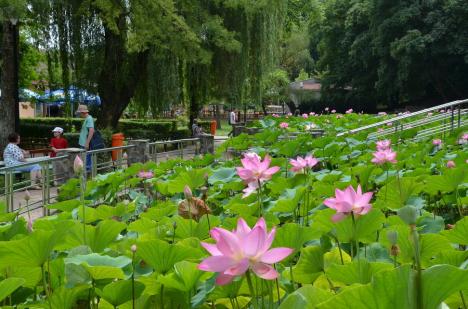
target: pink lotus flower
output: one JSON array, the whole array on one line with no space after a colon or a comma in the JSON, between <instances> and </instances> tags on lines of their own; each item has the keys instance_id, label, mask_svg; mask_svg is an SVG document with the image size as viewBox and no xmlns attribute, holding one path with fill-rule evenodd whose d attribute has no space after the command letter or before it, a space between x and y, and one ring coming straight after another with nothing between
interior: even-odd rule
<instances>
[{"instance_id":1,"label":"pink lotus flower","mask_svg":"<svg viewBox=\"0 0 468 309\"><path fill-rule=\"evenodd\" d=\"M294 249L288 248L276 248L270 249L276 233L275 227L268 234L265 220L261 217L252 230L241 217L238 221L236 230L232 232L221 228L215 228L210 231L210 235L216 242L216 244L201 242L201 244L212 256L205 259L198 265L198 269L205 271L217 272L216 284L221 285L229 284L236 276L240 276L250 269L259 277L263 279L270 280L276 279L279 274L271 265L284 259L292 253Z\"/></svg>"},{"instance_id":2,"label":"pink lotus flower","mask_svg":"<svg viewBox=\"0 0 468 309\"><path fill-rule=\"evenodd\" d=\"M468 133L464 133L462 136L463 141L464 140L468 140Z\"/></svg>"},{"instance_id":3,"label":"pink lotus flower","mask_svg":"<svg viewBox=\"0 0 468 309\"><path fill-rule=\"evenodd\" d=\"M376 143L376 147L378 151L380 151L385 150L390 148L391 142L390 140L381 140Z\"/></svg>"},{"instance_id":4,"label":"pink lotus flower","mask_svg":"<svg viewBox=\"0 0 468 309\"><path fill-rule=\"evenodd\" d=\"M385 112L380 112L379 111L378 116L385 116L388 114Z\"/></svg>"},{"instance_id":5,"label":"pink lotus flower","mask_svg":"<svg viewBox=\"0 0 468 309\"><path fill-rule=\"evenodd\" d=\"M74 169L75 174L79 174L83 171L83 167L84 165L82 160L78 154L75 158L73 167Z\"/></svg>"},{"instance_id":6,"label":"pink lotus flower","mask_svg":"<svg viewBox=\"0 0 468 309\"><path fill-rule=\"evenodd\" d=\"M272 117L277 118L281 117L277 114L272 114Z\"/></svg>"},{"instance_id":7,"label":"pink lotus flower","mask_svg":"<svg viewBox=\"0 0 468 309\"><path fill-rule=\"evenodd\" d=\"M237 172L239 176L249 186L243 190L244 193L243 198L247 197L258 189L260 185L266 181L271 179L272 175L279 171L280 167L276 166L270 167L271 159L267 154L262 162L261 159L256 153L251 152L245 154L243 159L241 159L242 167L237 167Z\"/></svg>"},{"instance_id":8,"label":"pink lotus flower","mask_svg":"<svg viewBox=\"0 0 468 309\"><path fill-rule=\"evenodd\" d=\"M445 111L446 110L442 109L438 111L441 113L445 113Z\"/></svg>"},{"instance_id":9,"label":"pink lotus flower","mask_svg":"<svg viewBox=\"0 0 468 309\"><path fill-rule=\"evenodd\" d=\"M390 149L387 149L383 150L379 150L373 153L374 158L370 161L378 165L381 165L387 163L397 163L396 158L396 152L394 152Z\"/></svg>"},{"instance_id":10,"label":"pink lotus flower","mask_svg":"<svg viewBox=\"0 0 468 309\"><path fill-rule=\"evenodd\" d=\"M309 115L307 113L303 113L305 114L302 114L302 117L305 119L307 119Z\"/></svg>"},{"instance_id":11,"label":"pink lotus flower","mask_svg":"<svg viewBox=\"0 0 468 309\"><path fill-rule=\"evenodd\" d=\"M334 198L329 198L324 201L324 205L328 207L336 210L337 212L332 218L332 222L337 222L343 219L348 215L352 213L355 215L363 215L368 213L373 206L369 203L372 197L373 193L369 192L363 194L359 184L356 192L351 185L343 191L336 189Z\"/></svg>"},{"instance_id":12,"label":"pink lotus flower","mask_svg":"<svg viewBox=\"0 0 468 309\"><path fill-rule=\"evenodd\" d=\"M299 156L295 159L297 160L292 159L291 158L290 163L293 167L291 169L292 172L297 172L295 173L301 172L305 172L306 169L314 167L319 161L311 155L308 155L304 158L303 158Z\"/></svg>"},{"instance_id":13,"label":"pink lotus flower","mask_svg":"<svg viewBox=\"0 0 468 309\"><path fill-rule=\"evenodd\" d=\"M137 175L139 178L144 179L149 179L153 178L154 175L152 171L140 171Z\"/></svg>"},{"instance_id":14,"label":"pink lotus flower","mask_svg":"<svg viewBox=\"0 0 468 309\"><path fill-rule=\"evenodd\" d=\"M353 113L353 109L348 109L346 112L346 114L350 114Z\"/></svg>"},{"instance_id":15,"label":"pink lotus flower","mask_svg":"<svg viewBox=\"0 0 468 309\"><path fill-rule=\"evenodd\" d=\"M189 186L187 185L185 185L184 188L184 195L186 200L190 200L194 197L193 196L192 192Z\"/></svg>"},{"instance_id":16,"label":"pink lotus flower","mask_svg":"<svg viewBox=\"0 0 468 309\"><path fill-rule=\"evenodd\" d=\"M433 113L432 112L428 112L427 115L429 117L433 115Z\"/></svg>"},{"instance_id":17,"label":"pink lotus flower","mask_svg":"<svg viewBox=\"0 0 468 309\"><path fill-rule=\"evenodd\" d=\"M442 140L440 139L434 139L432 142L433 145L437 146L441 146L442 144Z\"/></svg>"},{"instance_id":18,"label":"pink lotus flower","mask_svg":"<svg viewBox=\"0 0 468 309\"><path fill-rule=\"evenodd\" d=\"M336 110L334 109L330 111L332 112L330 113L336 113Z\"/></svg>"},{"instance_id":19,"label":"pink lotus flower","mask_svg":"<svg viewBox=\"0 0 468 309\"><path fill-rule=\"evenodd\" d=\"M391 122L387 123L387 126L392 126L393 124L394 123Z\"/></svg>"},{"instance_id":20,"label":"pink lotus flower","mask_svg":"<svg viewBox=\"0 0 468 309\"><path fill-rule=\"evenodd\" d=\"M329 107L326 107L325 110L326 111L328 112L329 111Z\"/></svg>"},{"instance_id":21,"label":"pink lotus flower","mask_svg":"<svg viewBox=\"0 0 468 309\"><path fill-rule=\"evenodd\" d=\"M453 160L449 160L446 165L447 168L454 168L456 165L454 161Z\"/></svg>"},{"instance_id":22,"label":"pink lotus flower","mask_svg":"<svg viewBox=\"0 0 468 309\"><path fill-rule=\"evenodd\" d=\"M289 124L286 122L281 122L279 126L281 126L279 127L285 129L289 127Z\"/></svg>"}]
</instances>

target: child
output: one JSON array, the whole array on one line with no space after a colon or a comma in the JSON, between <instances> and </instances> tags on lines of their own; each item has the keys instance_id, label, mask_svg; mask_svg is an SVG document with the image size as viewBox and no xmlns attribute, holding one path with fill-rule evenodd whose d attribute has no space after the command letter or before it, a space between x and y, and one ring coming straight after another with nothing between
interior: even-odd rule
<instances>
[{"instance_id":1,"label":"child","mask_svg":"<svg viewBox=\"0 0 468 309\"><path fill-rule=\"evenodd\" d=\"M61 136L63 132L63 129L59 127L55 127L53 131L54 136L51 140L50 142L51 150L50 157L56 157L57 151L60 149L68 148L68 143L66 139Z\"/></svg>"}]
</instances>

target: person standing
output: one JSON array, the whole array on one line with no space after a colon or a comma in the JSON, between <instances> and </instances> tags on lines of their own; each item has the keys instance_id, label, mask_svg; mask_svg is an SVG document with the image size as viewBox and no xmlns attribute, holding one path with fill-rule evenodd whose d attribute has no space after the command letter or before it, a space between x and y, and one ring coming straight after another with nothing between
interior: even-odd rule
<instances>
[{"instance_id":1,"label":"person standing","mask_svg":"<svg viewBox=\"0 0 468 309\"><path fill-rule=\"evenodd\" d=\"M228 136L232 136L234 133L234 129L237 123L237 111L236 109L232 109L229 115L229 123L232 127L232 129Z\"/></svg>"},{"instance_id":2,"label":"person standing","mask_svg":"<svg viewBox=\"0 0 468 309\"><path fill-rule=\"evenodd\" d=\"M89 111L86 105L79 105L76 113L80 115L81 118L85 118L81 128L79 138L79 146L87 151L90 150L90 143L94 134L95 130L93 116L89 115ZM86 165L88 171L91 167L91 158L88 153L86 156Z\"/></svg>"}]
</instances>

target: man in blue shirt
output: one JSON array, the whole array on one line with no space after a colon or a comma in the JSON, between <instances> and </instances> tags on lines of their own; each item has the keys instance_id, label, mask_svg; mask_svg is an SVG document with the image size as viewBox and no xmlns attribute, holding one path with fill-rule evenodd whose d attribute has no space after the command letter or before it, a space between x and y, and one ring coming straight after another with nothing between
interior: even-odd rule
<instances>
[{"instance_id":1,"label":"man in blue shirt","mask_svg":"<svg viewBox=\"0 0 468 309\"><path fill-rule=\"evenodd\" d=\"M95 131L93 116L89 115L89 111L86 105L79 105L76 113L80 115L80 117L85 119L83 123L80 131L79 142L80 147L85 149L86 151L90 150L90 143ZM86 165L88 171L91 167L91 160L90 155L87 154L86 159Z\"/></svg>"}]
</instances>

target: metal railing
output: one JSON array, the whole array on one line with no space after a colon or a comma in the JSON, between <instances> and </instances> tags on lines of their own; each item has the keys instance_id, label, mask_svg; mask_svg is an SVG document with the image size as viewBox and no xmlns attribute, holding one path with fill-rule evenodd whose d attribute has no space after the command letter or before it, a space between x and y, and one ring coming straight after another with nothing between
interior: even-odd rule
<instances>
[{"instance_id":1,"label":"metal railing","mask_svg":"<svg viewBox=\"0 0 468 309\"><path fill-rule=\"evenodd\" d=\"M32 189L35 185L28 179L24 179L24 176L30 172L21 172L17 169L39 164L41 168L41 183L40 194L36 193L40 190L30 190L32 197L28 205L29 211L36 211L42 207L42 216L47 215L49 211L45 206L56 201L58 194L56 188L67 181L74 174L70 169L75 155L80 155L85 162L87 172L86 175L88 179L93 179L99 174L111 172L120 169L125 168L129 165L127 152L137 146L133 145L127 145L83 152L77 152L59 156L54 158L46 157L39 157L28 159L30 162L9 167L0 167L0 200L4 200L6 205L6 211L10 212L17 211L22 215L28 210L21 206L26 206L25 191ZM203 144L200 138L190 138L184 139L150 142L148 145L150 155L150 159L156 162L163 157L172 157L189 158L203 152ZM1 185L2 180L5 182Z\"/></svg>"},{"instance_id":2,"label":"metal railing","mask_svg":"<svg viewBox=\"0 0 468 309\"><path fill-rule=\"evenodd\" d=\"M125 156L123 151L135 147L134 145L129 145L125 146L119 146L88 151L86 153L86 160L90 160L91 162L89 165L87 162L88 178L92 179L96 177L99 173L104 173L114 171L120 168L128 167L127 156Z\"/></svg>"},{"instance_id":3,"label":"metal railing","mask_svg":"<svg viewBox=\"0 0 468 309\"><path fill-rule=\"evenodd\" d=\"M40 158L36 158L30 162L9 167L4 167L0 168L0 175L5 176L3 177L4 183L3 189L0 194L0 198L3 198L5 202L7 212L19 211L19 215L29 211L21 206L26 204L30 211L33 211L46 205L51 203L52 200L56 198L56 194L52 193L51 188L58 182L64 181L65 175L56 173L54 166L57 163L68 158L68 156L60 156L52 158L46 157ZM41 175L40 184L33 183L33 179L26 180L21 177L28 172L18 170L38 164L41 168ZM39 200L34 200L38 197L33 195L30 201L26 201L26 190L31 190L31 193L37 192L36 187L39 186L41 191L40 198ZM17 199L23 191L22 197L23 201L15 201L15 194ZM43 215L46 215L46 208L43 208ZM19 181L15 181L17 177L19 177Z\"/></svg>"},{"instance_id":4,"label":"metal railing","mask_svg":"<svg viewBox=\"0 0 468 309\"><path fill-rule=\"evenodd\" d=\"M149 150L150 156L153 161L157 163L164 154L166 160L170 156L177 156L182 159L199 154L201 149L200 138L187 138L189 139L170 140L162 141L158 141L149 143Z\"/></svg>"},{"instance_id":5,"label":"metal railing","mask_svg":"<svg viewBox=\"0 0 468 309\"><path fill-rule=\"evenodd\" d=\"M449 131L462 127L468 124L468 111L462 107L468 105L468 99L463 100L458 100L411 113L398 116L382 121L337 134L337 136L342 136L354 134L372 129L380 128L384 126L388 127L379 131L370 133L367 138L370 139L377 139L385 136L397 134L403 131L420 127L426 127L418 132L414 139L418 139L441 133L444 134ZM444 113L429 115L430 114L444 109ZM422 119L421 116L427 116Z\"/></svg>"}]
</instances>

